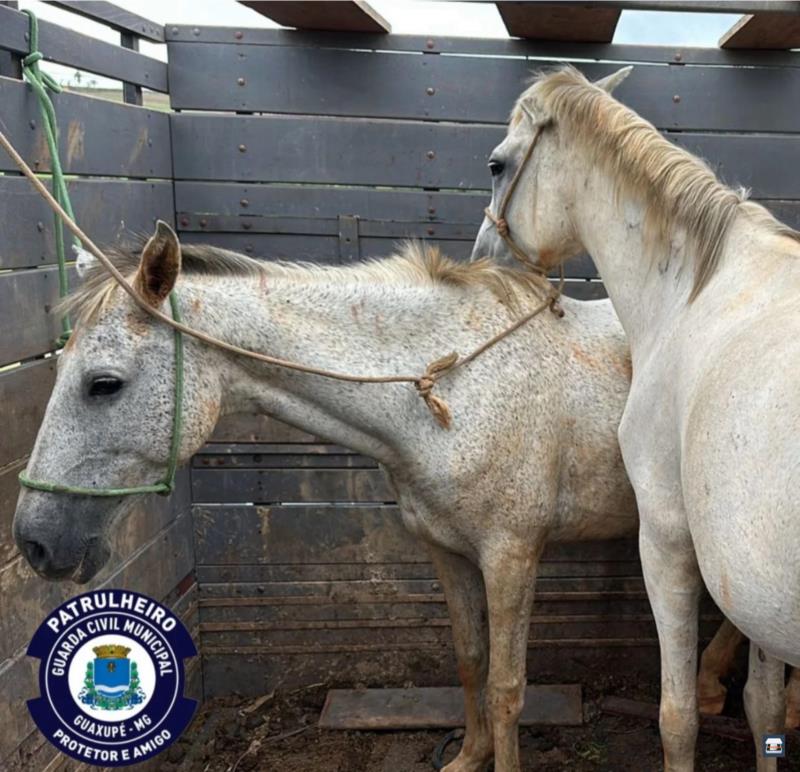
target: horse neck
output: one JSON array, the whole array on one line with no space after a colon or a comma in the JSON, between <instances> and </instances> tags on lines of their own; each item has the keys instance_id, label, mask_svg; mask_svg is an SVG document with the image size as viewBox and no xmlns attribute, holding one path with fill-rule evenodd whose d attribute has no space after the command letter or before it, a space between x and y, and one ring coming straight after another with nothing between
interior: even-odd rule
<instances>
[{"instance_id":1,"label":"horse neck","mask_svg":"<svg viewBox=\"0 0 800 772\"><path fill-rule=\"evenodd\" d=\"M575 221L583 246L592 255L622 324L634 355L637 347L664 328L686 304L691 290L693 274L692 265L684 263L683 250L684 234L678 233L663 247L648 244L644 232L645 204L635 197L616 193L613 179L595 165L588 174L585 184L575 185L576 194Z\"/></svg>"},{"instance_id":2,"label":"horse neck","mask_svg":"<svg viewBox=\"0 0 800 772\"><path fill-rule=\"evenodd\" d=\"M422 375L427 363L457 348L464 338L463 327L456 327L466 304L442 287L398 287L376 284L331 284L267 277L205 279L182 289L188 309L201 309L189 322L236 345L283 359L341 373L364 375ZM425 409L412 384L367 384L351 383L266 365L244 358L199 351L199 355L217 358L211 366L222 367L223 395L222 413L255 412L267 415L390 464L419 444L420 436L441 431ZM414 410L403 409L414 401Z\"/></svg>"}]
</instances>

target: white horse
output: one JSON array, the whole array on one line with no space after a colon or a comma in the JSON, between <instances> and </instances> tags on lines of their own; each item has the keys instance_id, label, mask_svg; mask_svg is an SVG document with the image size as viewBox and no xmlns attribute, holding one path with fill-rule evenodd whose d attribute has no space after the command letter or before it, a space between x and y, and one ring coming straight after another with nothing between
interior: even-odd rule
<instances>
[{"instance_id":1,"label":"white horse","mask_svg":"<svg viewBox=\"0 0 800 772\"><path fill-rule=\"evenodd\" d=\"M185 337L184 423L179 457L185 461L208 439L221 413L262 412L379 460L393 484L406 526L428 543L446 595L466 708L466 736L459 756L447 768L447 772L480 772L494 753L497 772L518 771L517 724L523 701L530 616L539 557L546 541L615 538L636 532L634 496L625 475L616 435L630 380L629 358L622 330L608 302L583 303L563 298L563 320L546 311L468 365L437 383L435 391L452 409L452 428L442 429L409 384L356 384L281 369L235 356ZM544 281L483 261L459 264L417 247L383 260L342 268L264 263L211 247L182 246L163 223L138 258L117 257L117 263L151 305L162 307L173 288L185 323L246 348L341 371L372 374L424 371L427 362L450 351L468 352L541 302ZM28 478L84 488L132 487L160 479L169 459L176 373L173 332L141 311L101 269L95 269L72 303L79 313L77 331L60 358L57 381L27 469ZM89 580L107 560L106 533L127 500L23 489L13 526L19 547L42 577Z\"/></svg>"},{"instance_id":2,"label":"white horse","mask_svg":"<svg viewBox=\"0 0 800 772\"><path fill-rule=\"evenodd\" d=\"M745 706L759 752L759 770L775 764L760 757L762 734L779 730L783 722L783 663L800 664L800 402L795 366L800 354L800 250L797 233L773 218L764 208L721 184L704 163L665 140L652 126L610 96L610 90L628 74L630 67L594 85L570 67L539 78L519 99L506 137L491 156L495 182L493 204L476 241L476 254L497 255L508 252L495 223L502 219L516 246L551 269L584 249L594 257L626 333L632 352L633 383L619 433L625 463L636 494L641 519L640 549L646 584L659 632L662 676L660 725L667 771L692 770L698 723L696 688L698 598L703 580L723 613L752 640ZM515 164L532 147L512 196L500 210Z\"/></svg>"}]
</instances>

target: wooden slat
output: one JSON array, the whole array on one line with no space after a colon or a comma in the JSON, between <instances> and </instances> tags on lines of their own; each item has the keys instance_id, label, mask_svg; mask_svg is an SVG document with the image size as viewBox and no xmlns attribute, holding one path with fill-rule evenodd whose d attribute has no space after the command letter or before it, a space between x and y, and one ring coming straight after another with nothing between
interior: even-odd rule
<instances>
[{"instance_id":1,"label":"wooden slat","mask_svg":"<svg viewBox=\"0 0 800 772\"><path fill-rule=\"evenodd\" d=\"M163 26L157 23L138 15L105 0L51 0L50 4L72 12L80 16L96 21L120 32L126 32L156 43L163 43L165 39Z\"/></svg>"},{"instance_id":2,"label":"wooden slat","mask_svg":"<svg viewBox=\"0 0 800 772\"><path fill-rule=\"evenodd\" d=\"M401 730L462 727L464 723L464 692L458 687L427 687L429 688L329 690L319 721L319 726L329 729L368 730L392 729ZM583 719L581 687L577 685L528 685L525 690L524 705L519 721L520 725L582 725Z\"/></svg>"},{"instance_id":3,"label":"wooden slat","mask_svg":"<svg viewBox=\"0 0 800 772\"><path fill-rule=\"evenodd\" d=\"M341 0L335 3L306 0L299 2L292 0L283 0L279 2L264 0L240 0L241 4L284 26L302 29L374 33L386 33L391 31L390 24L366 2L362 0Z\"/></svg>"},{"instance_id":4,"label":"wooden slat","mask_svg":"<svg viewBox=\"0 0 800 772\"><path fill-rule=\"evenodd\" d=\"M53 97L60 128L60 154L64 172L68 174L154 178L170 178L172 174L169 115L165 113L64 92ZM3 106L4 132L37 173L50 171L49 153L41 128L40 109L31 88L16 80L0 78L0 102ZM0 153L0 171L16 171L16 167L5 153Z\"/></svg>"},{"instance_id":5,"label":"wooden slat","mask_svg":"<svg viewBox=\"0 0 800 772\"><path fill-rule=\"evenodd\" d=\"M5 332L0 338L0 366L44 354L56 348L56 340L61 332L60 317L50 311L59 301L58 271L55 267L0 273L0 328Z\"/></svg>"},{"instance_id":6,"label":"wooden slat","mask_svg":"<svg viewBox=\"0 0 800 772\"><path fill-rule=\"evenodd\" d=\"M167 42L232 43L241 45L280 46L315 48L372 49L386 51L480 55L491 57L529 57L562 61L598 61L628 63L642 62L695 64L799 67L798 57L788 52L772 51L723 50L709 47L618 45L524 40L519 38L486 38L333 33L260 28L245 29L228 26L169 25L166 29Z\"/></svg>"},{"instance_id":7,"label":"wooden slat","mask_svg":"<svg viewBox=\"0 0 800 772\"><path fill-rule=\"evenodd\" d=\"M183 113L173 116L175 177L183 180L212 181L320 183L471 190L485 189L487 156L505 135L504 127L346 118L210 115ZM686 131L665 134L669 139L706 158L728 183L748 186L756 198L800 199L800 177L793 171L800 166L800 143L798 136L701 133ZM394 151L387 156L386 147Z\"/></svg>"},{"instance_id":8,"label":"wooden slat","mask_svg":"<svg viewBox=\"0 0 800 772\"><path fill-rule=\"evenodd\" d=\"M538 40L543 40L606 43L612 41L621 10L612 7L604 8L600 4L588 3L574 3L510 2L504 1L495 3L508 32L512 36Z\"/></svg>"},{"instance_id":9,"label":"wooden slat","mask_svg":"<svg viewBox=\"0 0 800 772\"><path fill-rule=\"evenodd\" d=\"M28 363L0 374L0 404L3 410L2 427L0 434L0 468L28 454L32 448L34 440L43 416L56 375L56 363L53 358Z\"/></svg>"},{"instance_id":10,"label":"wooden slat","mask_svg":"<svg viewBox=\"0 0 800 772\"><path fill-rule=\"evenodd\" d=\"M174 108L411 119L506 124L510 108L529 81L532 70L560 65L559 60L446 56L425 56L324 48L222 44L170 43L170 96ZM800 117L791 107L793 98L800 100L800 69L758 67L671 67L639 65L614 95L663 130L795 132L800 130ZM620 63L574 62L592 81L619 69ZM473 83L482 82L485 91L481 99L474 99ZM762 110L751 110L751 95L769 107ZM304 88L296 88L297 78L304 83ZM268 80L263 77L264 70L273 74ZM362 76L366 70L372 75L366 80Z\"/></svg>"},{"instance_id":11,"label":"wooden slat","mask_svg":"<svg viewBox=\"0 0 800 772\"><path fill-rule=\"evenodd\" d=\"M67 182L77 222L98 244L107 245L135 242L138 234L150 233L157 218L173 223L172 181L100 180L72 179ZM3 203L5 225L0 231L0 269L33 267L56 263L53 218L52 213L46 203L25 178L17 176L1 176L0 181L0 199ZM72 260L74 256L70 252L67 259Z\"/></svg>"},{"instance_id":12,"label":"wooden slat","mask_svg":"<svg viewBox=\"0 0 800 772\"><path fill-rule=\"evenodd\" d=\"M167 67L165 63L151 57L88 36L47 21L41 20L39 24L39 49L47 61L52 61L116 79L137 84L159 92L167 92ZM18 11L0 5L0 46L13 52L27 54L30 48L26 37L29 25L28 16Z\"/></svg>"},{"instance_id":13,"label":"wooden slat","mask_svg":"<svg viewBox=\"0 0 800 772\"><path fill-rule=\"evenodd\" d=\"M726 49L788 49L800 47L800 13L791 14L763 12L752 14L744 16L729 30L720 38L719 47Z\"/></svg>"}]
</instances>

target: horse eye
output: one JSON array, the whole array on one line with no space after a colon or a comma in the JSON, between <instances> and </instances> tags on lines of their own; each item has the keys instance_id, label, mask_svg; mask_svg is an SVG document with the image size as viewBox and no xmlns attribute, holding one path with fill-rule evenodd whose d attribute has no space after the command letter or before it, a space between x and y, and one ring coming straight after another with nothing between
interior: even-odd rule
<instances>
[{"instance_id":1,"label":"horse eye","mask_svg":"<svg viewBox=\"0 0 800 772\"><path fill-rule=\"evenodd\" d=\"M504 168L504 164L500 161L492 159L487 163L491 174L494 178L499 175L503 172Z\"/></svg>"},{"instance_id":2,"label":"horse eye","mask_svg":"<svg viewBox=\"0 0 800 772\"><path fill-rule=\"evenodd\" d=\"M123 381L117 378L109 376L101 376L94 379L91 383L89 390L89 396L93 397L102 396L109 396L117 393L123 387Z\"/></svg>"}]
</instances>

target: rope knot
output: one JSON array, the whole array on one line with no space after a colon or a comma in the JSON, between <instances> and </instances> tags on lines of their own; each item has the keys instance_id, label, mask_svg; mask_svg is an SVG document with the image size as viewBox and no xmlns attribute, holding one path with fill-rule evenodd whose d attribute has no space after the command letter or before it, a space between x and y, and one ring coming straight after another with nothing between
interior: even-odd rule
<instances>
[{"instance_id":1,"label":"rope knot","mask_svg":"<svg viewBox=\"0 0 800 772\"><path fill-rule=\"evenodd\" d=\"M459 360L458 352L453 352L428 364L425 373L415 381L415 387L436 421L443 429L449 429L452 421L452 414L446 402L432 393L438 379L440 377L453 368Z\"/></svg>"},{"instance_id":2,"label":"rope knot","mask_svg":"<svg viewBox=\"0 0 800 772\"><path fill-rule=\"evenodd\" d=\"M507 237L509 232L509 227L506 219L501 217L496 220L495 223L498 235L503 238Z\"/></svg>"},{"instance_id":3,"label":"rope knot","mask_svg":"<svg viewBox=\"0 0 800 772\"><path fill-rule=\"evenodd\" d=\"M42 52L38 51L33 51L27 55L23 58L21 63L23 67L30 67L44 58Z\"/></svg>"}]
</instances>

